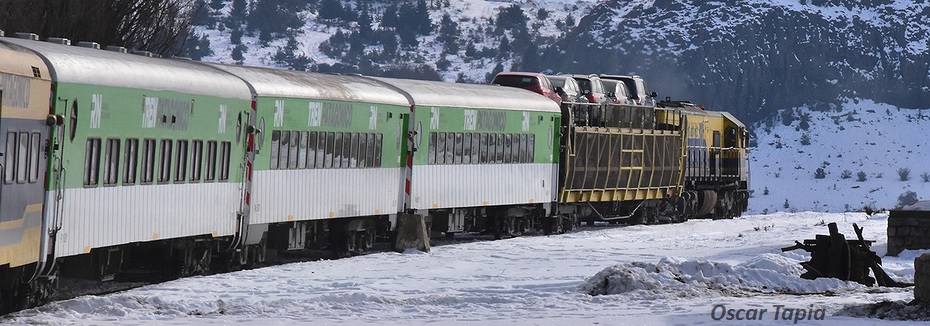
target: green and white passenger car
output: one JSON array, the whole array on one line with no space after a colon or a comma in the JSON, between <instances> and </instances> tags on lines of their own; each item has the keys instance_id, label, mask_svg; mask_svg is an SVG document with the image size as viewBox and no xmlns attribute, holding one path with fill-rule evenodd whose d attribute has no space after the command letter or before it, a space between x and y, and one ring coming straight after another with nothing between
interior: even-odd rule
<instances>
[{"instance_id":1,"label":"green and white passenger car","mask_svg":"<svg viewBox=\"0 0 930 326\"><path fill-rule=\"evenodd\" d=\"M95 274L104 278L112 276L124 261L134 259L120 246L134 243L168 247L182 253L182 274L201 267L209 261L209 248L191 249L198 246L194 239L226 239L232 243L247 210L243 212L246 147L243 127L251 113L249 88L242 80L209 67L186 60L167 60L98 49L11 38L2 41L27 48L42 58L49 67L54 89L50 110L64 123L52 129L50 140L48 190L45 215L49 219L55 258L90 259L90 264L65 264L62 273ZM67 269L69 266L94 266L90 268Z\"/></svg>"},{"instance_id":2,"label":"green and white passenger car","mask_svg":"<svg viewBox=\"0 0 930 326\"><path fill-rule=\"evenodd\" d=\"M420 214L429 214L432 218L433 229L450 235L456 232L478 230L489 226L499 235L516 234L549 216L558 188L559 130L561 115L559 106L555 102L529 91L498 86L465 84L385 78L375 78L403 90L412 99L414 115L411 127L414 131L410 199L409 208Z\"/></svg>"},{"instance_id":3,"label":"green and white passenger car","mask_svg":"<svg viewBox=\"0 0 930 326\"><path fill-rule=\"evenodd\" d=\"M361 76L324 74L227 65L213 65L241 78L250 85L258 113L254 171L251 187L250 224L252 228L246 243L258 243L264 231L272 232L267 237L278 240L272 246L279 249L298 249L329 245L331 241L351 252L369 249L375 238L377 225L385 226L386 217L403 210L403 190L406 143L406 119L409 114L409 100L402 94L382 82Z\"/></svg>"}]
</instances>

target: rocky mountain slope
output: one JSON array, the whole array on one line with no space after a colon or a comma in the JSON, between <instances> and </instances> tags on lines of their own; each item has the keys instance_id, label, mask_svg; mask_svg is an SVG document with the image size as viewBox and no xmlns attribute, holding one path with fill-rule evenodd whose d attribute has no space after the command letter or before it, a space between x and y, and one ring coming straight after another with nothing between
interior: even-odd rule
<instances>
[{"instance_id":1,"label":"rocky mountain slope","mask_svg":"<svg viewBox=\"0 0 930 326\"><path fill-rule=\"evenodd\" d=\"M930 3L913 0L734 0L720 1L642 0L575 1L556 0L488 1L479 0L398 2L369 0L337 2L346 10L335 17L323 7L330 1L265 0L219 2L218 10L210 10L213 20L199 29L211 43L213 55L203 56L203 60L290 67L287 58L301 58L298 68L380 74L400 66L427 72L412 76L464 82L485 82L488 75L499 70L598 73L638 73L649 79L660 96L694 100L715 108L729 110L744 120L755 121L770 116L776 109L806 105L819 107L843 97L866 98L903 107L919 107L930 100L930 55L927 51L930 37ZM241 28L229 24L236 2L247 2L242 15L256 14L265 2L285 2L296 14L299 24L272 34L247 25L262 19L239 19ZM425 9L432 25L405 39L402 25L414 19L389 20L402 15L406 5L412 10ZM236 47L240 47L239 60L232 59ZM236 43L236 30L242 30Z\"/></svg>"}]
</instances>

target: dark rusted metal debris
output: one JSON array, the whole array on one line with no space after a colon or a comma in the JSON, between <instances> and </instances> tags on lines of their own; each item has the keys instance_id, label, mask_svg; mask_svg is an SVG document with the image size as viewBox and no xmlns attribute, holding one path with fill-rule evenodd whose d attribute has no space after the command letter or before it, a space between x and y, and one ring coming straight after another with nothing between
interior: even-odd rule
<instances>
[{"instance_id":1,"label":"dark rusted metal debris","mask_svg":"<svg viewBox=\"0 0 930 326\"><path fill-rule=\"evenodd\" d=\"M829 235L816 235L815 239L806 239L803 243L795 241L795 245L790 247L782 248L782 251L789 251L797 249L803 249L811 254L811 260L800 264L807 270L801 277L807 279L814 279L822 277L830 277L848 281L853 281L868 286L873 286L877 282L878 286L899 287L913 286L913 284L901 283L892 279L881 267L881 258L869 248L874 241L862 239L862 229L858 225L852 224L858 239L847 240L843 234L838 232L836 223L828 223ZM870 268L875 278L869 275Z\"/></svg>"}]
</instances>

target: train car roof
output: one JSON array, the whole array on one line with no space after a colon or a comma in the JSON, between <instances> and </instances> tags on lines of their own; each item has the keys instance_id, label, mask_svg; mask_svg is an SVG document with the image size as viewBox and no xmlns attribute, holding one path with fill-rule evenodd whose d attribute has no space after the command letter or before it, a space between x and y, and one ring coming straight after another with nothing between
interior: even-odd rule
<instances>
[{"instance_id":1,"label":"train car roof","mask_svg":"<svg viewBox=\"0 0 930 326\"><path fill-rule=\"evenodd\" d=\"M10 44L0 43L0 52L5 60L0 60L0 72L20 76L27 76L37 78L44 80L50 80L50 75L47 66L43 60L35 54L24 48ZM38 71L38 76L35 75ZM37 69L37 71L32 70Z\"/></svg>"},{"instance_id":2,"label":"train car roof","mask_svg":"<svg viewBox=\"0 0 930 326\"><path fill-rule=\"evenodd\" d=\"M376 103L405 106L409 106L410 102L402 93L395 89L373 79L359 76L347 75L338 75L284 70L221 64L207 63L207 64L237 76L249 84L256 96L315 99Z\"/></svg>"},{"instance_id":3,"label":"train car roof","mask_svg":"<svg viewBox=\"0 0 930 326\"><path fill-rule=\"evenodd\" d=\"M245 83L234 76L222 72L210 67L187 60L162 59L110 51L14 38L0 38L0 42L14 44L31 50L41 57L49 66L53 81L60 82L123 87L204 95L226 98L249 99L250 93Z\"/></svg>"},{"instance_id":4,"label":"train car roof","mask_svg":"<svg viewBox=\"0 0 930 326\"><path fill-rule=\"evenodd\" d=\"M531 91L518 88L495 85L484 85L455 83L432 81L371 77L372 78L390 84L407 92L413 100L416 106L428 106L512 110L555 112L560 112L559 105L550 99Z\"/></svg>"}]
</instances>

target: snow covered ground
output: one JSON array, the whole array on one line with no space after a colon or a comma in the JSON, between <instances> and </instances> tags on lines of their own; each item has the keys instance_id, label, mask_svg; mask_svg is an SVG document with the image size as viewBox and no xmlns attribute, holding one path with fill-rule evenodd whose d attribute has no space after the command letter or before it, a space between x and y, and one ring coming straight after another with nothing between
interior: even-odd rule
<instances>
[{"instance_id":1,"label":"snow covered ground","mask_svg":"<svg viewBox=\"0 0 930 326\"><path fill-rule=\"evenodd\" d=\"M731 220L696 220L670 225L594 228L565 235L526 237L495 241L474 242L434 247L431 253L382 253L346 259L299 263L204 277L194 277L108 295L80 297L0 318L0 324L142 325L237 325L348 324L417 325L475 324L558 325L685 325L721 323L722 309L767 309L758 321L729 321L730 324L773 325L795 324L784 319L786 309L793 309L789 317L798 317L801 311L824 320L802 319L797 325L868 325L891 322L833 315L845 305L888 301L911 301L912 289L866 287L833 279L804 280L797 277L802 271L797 263L809 259L802 249L784 253L778 249L828 231L824 223L837 222L842 233L853 235L852 222L864 227L864 237L878 241L872 249L884 256L886 215L867 216L861 213L814 213L806 212L748 216ZM896 280L913 282L913 260L920 252L906 251L900 258L884 257L884 267ZM614 278L608 295L588 295L604 283L595 275L604 271L623 271L627 277ZM902 325L915 325L919 322L896 322Z\"/></svg>"},{"instance_id":2,"label":"snow covered ground","mask_svg":"<svg viewBox=\"0 0 930 326\"><path fill-rule=\"evenodd\" d=\"M918 199L926 199L930 194L930 170L925 163L930 151L922 136L930 125L930 111L898 108L887 104L861 99L845 99L841 106L826 110L813 110L807 107L793 109L792 121L785 126L781 113L767 122L753 125L758 146L750 152L751 187L753 194L750 200L750 213L816 211L825 212L861 211L866 204L875 209L891 209L897 206L899 196L909 191L914 192ZM810 116L807 129L801 127L801 115ZM901 168L909 171L908 179L903 181L898 172ZM818 179L815 172L819 167L824 170L823 178ZM805 134L809 140L809 145L802 142Z\"/></svg>"}]
</instances>

